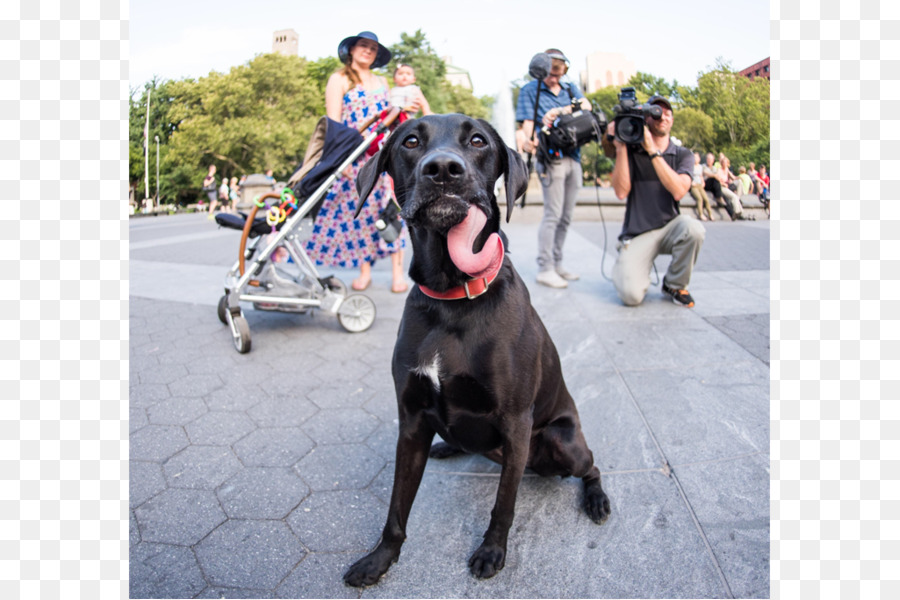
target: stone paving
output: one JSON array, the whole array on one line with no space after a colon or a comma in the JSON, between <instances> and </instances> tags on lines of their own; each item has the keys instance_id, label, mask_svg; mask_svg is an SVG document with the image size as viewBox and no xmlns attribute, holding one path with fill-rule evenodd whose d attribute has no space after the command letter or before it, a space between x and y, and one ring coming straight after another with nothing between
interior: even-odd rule
<instances>
[{"instance_id":1,"label":"stone paving","mask_svg":"<svg viewBox=\"0 0 900 600\"><path fill-rule=\"evenodd\" d=\"M580 482L527 475L521 484L505 569L490 580L475 580L465 564L487 527L500 467L478 456L429 461L409 522L408 539L398 562L378 584L362 591L344 586L340 575L378 542L392 483L397 424L389 362L405 296L389 293L389 262L376 264L370 295L379 315L369 332L349 334L327 313L295 315L245 309L252 336L252 352L238 355L215 311L225 273L237 252L237 232L217 231L201 214L131 220L130 381L130 594L134 598L665 597L769 597L769 290L768 222L710 224L691 288L698 305L690 310L673 305L654 287L638 309L621 306L609 281L613 257L602 253L604 234L611 249L621 223L574 222L566 248L570 267L583 275L565 291L535 285L536 208L529 206L504 227L511 240L511 256L558 348L568 387L575 398L614 513L604 526L595 526L579 508ZM336 272L347 283L354 273ZM668 261L658 260L660 277Z\"/></svg>"}]
</instances>

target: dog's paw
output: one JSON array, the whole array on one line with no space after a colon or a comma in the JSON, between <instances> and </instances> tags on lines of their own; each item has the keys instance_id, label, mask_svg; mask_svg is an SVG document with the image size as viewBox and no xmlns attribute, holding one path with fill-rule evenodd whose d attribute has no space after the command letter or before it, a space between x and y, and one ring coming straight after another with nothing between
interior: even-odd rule
<instances>
[{"instance_id":1,"label":"dog's paw","mask_svg":"<svg viewBox=\"0 0 900 600\"><path fill-rule=\"evenodd\" d=\"M349 568L345 573L343 577L345 583L350 586L357 587L362 587L371 585L377 582L382 575L387 572L390 566L396 561L397 557L376 550L358 561Z\"/></svg>"},{"instance_id":2,"label":"dog's paw","mask_svg":"<svg viewBox=\"0 0 900 600\"><path fill-rule=\"evenodd\" d=\"M439 459L447 458L464 453L465 452L445 442L438 442L432 446L429 453L429 457Z\"/></svg>"},{"instance_id":3,"label":"dog's paw","mask_svg":"<svg viewBox=\"0 0 900 600\"><path fill-rule=\"evenodd\" d=\"M595 484L586 486L584 492L584 508L590 518L597 524L603 524L607 519L611 513L611 508L609 499L598 482Z\"/></svg>"},{"instance_id":4,"label":"dog's paw","mask_svg":"<svg viewBox=\"0 0 900 600\"><path fill-rule=\"evenodd\" d=\"M495 545L490 545L484 544L474 552L469 561L470 572L476 577L481 578L491 578L505 566L505 549Z\"/></svg>"}]
</instances>

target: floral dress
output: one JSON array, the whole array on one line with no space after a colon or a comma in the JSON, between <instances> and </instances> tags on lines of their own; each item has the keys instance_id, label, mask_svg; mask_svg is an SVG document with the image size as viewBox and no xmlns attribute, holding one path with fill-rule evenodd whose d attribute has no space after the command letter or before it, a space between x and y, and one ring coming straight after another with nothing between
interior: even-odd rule
<instances>
[{"instance_id":1,"label":"floral dress","mask_svg":"<svg viewBox=\"0 0 900 600\"><path fill-rule=\"evenodd\" d=\"M386 206L393 194L392 182L387 174L381 174L357 219L352 218L359 203L355 182L361 168L370 157L363 155L352 166L352 178L340 175L328 193L315 220L311 238L307 243L306 249L311 259L318 264L346 268L358 268L363 261L373 264L377 259L384 258L404 248L406 243L406 228L404 223L402 234L392 243L386 243L378 234L375 223L381 210ZM372 92L365 90L360 84L344 94L342 105L342 120L345 125L356 128L371 116L389 108L388 93L384 86Z\"/></svg>"}]
</instances>

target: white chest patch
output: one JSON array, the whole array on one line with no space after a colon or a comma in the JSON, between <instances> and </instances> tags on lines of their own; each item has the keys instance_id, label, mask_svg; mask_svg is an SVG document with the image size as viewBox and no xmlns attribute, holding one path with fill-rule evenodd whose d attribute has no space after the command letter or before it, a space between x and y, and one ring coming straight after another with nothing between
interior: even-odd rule
<instances>
[{"instance_id":1,"label":"white chest patch","mask_svg":"<svg viewBox=\"0 0 900 600\"><path fill-rule=\"evenodd\" d=\"M429 363L424 363L413 369L412 372L417 375L424 377L430 380L433 386L438 393L441 389L440 378L440 368L441 364L439 354L435 353L433 360Z\"/></svg>"}]
</instances>

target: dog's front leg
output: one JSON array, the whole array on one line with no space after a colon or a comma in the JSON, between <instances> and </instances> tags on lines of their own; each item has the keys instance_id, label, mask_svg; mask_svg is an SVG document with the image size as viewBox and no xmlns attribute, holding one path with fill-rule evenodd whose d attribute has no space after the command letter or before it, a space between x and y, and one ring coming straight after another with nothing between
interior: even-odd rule
<instances>
[{"instance_id":1,"label":"dog's front leg","mask_svg":"<svg viewBox=\"0 0 900 600\"><path fill-rule=\"evenodd\" d=\"M491 520L481 545L470 558L469 564L472 574L480 578L488 578L493 576L504 567L508 535L514 516L517 491L522 478L528 457L530 436L532 425L531 414L508 423L508 430L504 432L504 437L501 475L495 504L491 514Z\"/></svg>"},{"instance_id":2,"label":"dog's front leg","mask_svg":"<svg viewBox=\"0 0 900 600\"><path fill-rule=\"evenodd\" d=\"M412 416L407 415L401 418L396 454L395 471L393 489L387 519L380 542L376 548L349 568L343 577L346 583L355 587L367 586L375 583L399 557L401 547L406 537L406 527L409 514L422 478L434 432L420 413Z\"/></svg>"}]
</instances>

